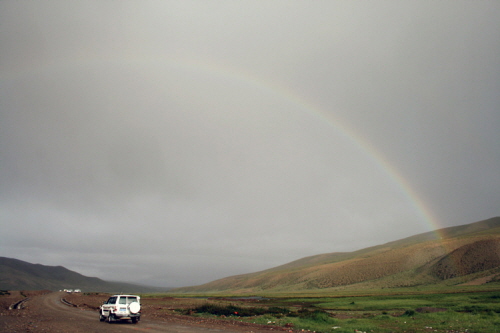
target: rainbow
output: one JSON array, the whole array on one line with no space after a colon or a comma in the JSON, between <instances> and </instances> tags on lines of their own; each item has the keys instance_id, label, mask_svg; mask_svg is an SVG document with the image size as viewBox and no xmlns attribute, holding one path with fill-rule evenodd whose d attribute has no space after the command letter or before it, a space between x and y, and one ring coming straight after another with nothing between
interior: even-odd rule
<instances>
[{"instance_id":1,"label":"rainbow","mask_svg":"<svg viewBox=\"0 0 500 333\"><path fill-rule=\"evenodd\" d=\"M238 68L232 68L226 65L221 65L213 63L190 61L183 60L176 63L182 66L187 70L200 70L209 73L213 75L224 76L234 80L242 81L248 84L263 90L284 100L310 113L322 121L326 122L367 156L388 178L393 180L402 193L409 201L419 216L420 220L424 222L429 231L435 231L439 239L440 237L438 230L442 228L439 223L437 218L427 206L423 199L418 195L411 185L403 176L389 161L381 152L344 122L337 118L333 115L300 95L288 89L283 85L273 84L271 82L263 80L252 73Z\"/></svg>"},{"instance_id":2,"label":"rainbow","mask_svg":"<svg viewBox=\"0 0 500 333\"><path fill-rule=\"evenodd\" d=\"M92 66L109 64L113 66L120 65L129 67L148 66L162 67L166 69L175 69L193 73L200 73L226 79L243 84L276 97L311 114L319 120L327 123L368 157L379 169L384 174L395 183L397 187L412 205L416 213L429 231L435 231L438 237L437 230L441 228L437 218L407 180L390 162L380 151L348 125L331 113L316 105L297 93L289 89L284 85L257 77L254 73L224 64L193 58L186 58L178 59L165 56L132 55L124 57L74 57L72 61L42 64L32 64L28 66L6 69L0 81L21 79L36 74L57 70L61 71L73 69L77 67L87 68Z\"/></svg>"}]
</instances>

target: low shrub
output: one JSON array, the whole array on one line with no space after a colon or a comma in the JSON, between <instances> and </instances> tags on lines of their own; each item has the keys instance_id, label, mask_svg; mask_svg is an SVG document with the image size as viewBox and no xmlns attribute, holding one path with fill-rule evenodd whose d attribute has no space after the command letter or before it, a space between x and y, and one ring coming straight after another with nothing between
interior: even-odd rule
<instances>
[{"instance_id":1,"label":"low shrub","mask_svg":"<svg viewBox=\"0 0 500 333\"><path fill-rule=\"evenodd\" d=\"M213 304L205 304L192 309L186 311L188 312L203 313L215 315L220 316L235 316L242 317L257 316L262 315L267 313L278 314L283 312L283 310L279 311L278 308L267 309L256 307L241 307L233 305L228 305L224 306Z\"/></svg>"},{"instance_id":2,"label":"low shrub","mask_svg":"<svg viewBox=\"0 0 500 333\"><path fill-rule=\"evenodd\" d=\"M289 316L292 312L290 309L282 307L270 307L266 310L266 314L268 314L272 315L277 318L281 318L285 316Z\"/></svg>"},{"instance_id":3,"label":"low shrub","mask_svg":"<svg viewBox=\"0 0 500 333\"><path fill-rule=\"evenodd\" d=\"M329 320L330 318L329 314L326 312L322 310L316 309L315 310L301 309L295 314L289 314L289 316L294 317L292 316L298 317L302 319L309 319L315 321L321 322L325 322Z\"/></svg>"},{"instance_id":4,"label":"low shrub","mask_svg":"<svg viewBox=\"0 0 500 333\"><path fill-rule=\"evenodd\" d=\"M410 317L415 315L415 311L413 310L406 310L404 314L403 315L403 316L407 316Z\"/></svg>"},{"instance_id":5,"label":"low shrub","mask_svg":"<svg viewBox=\"0 0 500 333\"><path fill-rule=\"evenodd\" d=\"M463 312L475 314L487 312L494 312L494 310L486 306L476 305L464 305L466 306L462 306L455 309L455 311L459 312Z\"/></svg>"}]
</instances>

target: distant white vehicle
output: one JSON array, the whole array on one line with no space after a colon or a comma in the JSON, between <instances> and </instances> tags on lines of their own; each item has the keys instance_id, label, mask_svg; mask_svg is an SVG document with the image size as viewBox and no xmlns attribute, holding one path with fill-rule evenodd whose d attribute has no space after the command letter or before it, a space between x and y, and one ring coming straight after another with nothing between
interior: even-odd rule
<instances>
[{"instance_id":1,"label":"distant white vehicle","mask_svg":"<svg viewBox=\"0 0 500 333\"><path fill-rule=\"evenodd\" d=\"M72 293L74 291L71 289L66 289L64 290L68 293Z\"/></svg>"},{"instance_id":2,"label":"distant white vehicle","mask_svg":"<svg viewBox=\"0 0 500 333\"><path fill-rule=\"evenodd\" d=\"M72 292L76 293L80 293L82 291L80 289L76 289Z\"/></svg>"}]
</instances>

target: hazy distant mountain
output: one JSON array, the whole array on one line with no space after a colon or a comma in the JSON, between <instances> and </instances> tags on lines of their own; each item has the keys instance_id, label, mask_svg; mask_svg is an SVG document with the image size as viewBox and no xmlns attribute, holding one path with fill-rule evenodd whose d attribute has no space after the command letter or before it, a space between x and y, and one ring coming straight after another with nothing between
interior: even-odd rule
<instances>
[{"instance_id":1,"label":"hazy distant mountain","mask_svg":"<svg viewBox=\"0 0 500 333\"><path fill-rule=\"evenodd\" d=\"M105 292L150 292L166 290L166 288L151 287L118 282L113 282L105 281L95 277L88 277L67 269L61 266L47 266L39 264L34 264L12 258L0 257L0 289L5 290L51 290L74 289L81 289L82 291Z\"/></svg>"},{"instance_id":2,"label":"hazy distant mountain","mask_svg":"<svg viewBox=\"0 0 500 333\"><path fill-rule=\"evenodd\" d=\"M270 269L254 273L228 277L198 286L173 289L170 292L211 292L248 293L264 291L270 292L312 290L318 290L388 288L440 284L450 285L469 284L500 283L500 216L491 219L460 226L447 228L414 236L380 245L352 252L330 253L307 257ZM41 290L80 289L84 291L125 292L145 292L164 291L168 289L105 281L95 277L87 277L60 266L49 266L34 264L11 258L0 257L0 290Z\"/></svg>"},{"instance_id":3,"label":"hazy distant mountain","mask_svg":"<svg viewBox=\"0 0 500 333\"><path fill-rule=\"evenodd\" d=\"M198 286L172 289L171 292L215 292L248 293L265 291L270 292L312 290L318 290L388 288L438 284L450 285L495 283L500 281L500 216L491 219L460 226L447 228L352 252L321 254L300 259L278 267L254 273L228 277Z\"/></svg>"}]
</instances>

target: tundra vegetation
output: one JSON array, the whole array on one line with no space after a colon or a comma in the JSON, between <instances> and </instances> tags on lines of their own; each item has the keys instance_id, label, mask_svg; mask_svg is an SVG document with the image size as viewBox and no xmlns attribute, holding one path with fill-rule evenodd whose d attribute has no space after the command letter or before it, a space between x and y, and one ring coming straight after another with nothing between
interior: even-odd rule
<instances>
[{"instance_id":1,"label":"tundra vegetation","mask_svg":"<svg viewBox=\"0 0 500 333\"><path fill-rule=\"evenodd\" d=\"M175 308L174 312L195 316L217 318L225 320L235 320L260 324L281 326L300 331L329 332L489 332L500 332L500 285L496 285L453 288L447 290L407 288L389 291L384 289L365 292L320 296L312 294L274 294L260 298L256 297L210 296L197 295L196 298L186 297L172 299L184 299L183 305L190 299L194 301L190 307Z\"/></svg>"},{"instance_id":2,"label":"tundra vegetation","mask_svg":"<svg viewBox=\"0 0 500 333\"><path fill-rule=\"evenodd\" d=\"M352 252L327 253L304 258L276 267L258 272L228 277L197 286L179 288L168 291L173 295L212 295L203 303L182 311L197 316L214 316L266 324L272 324L319 332L500 332L500 216L486 220L426 233ZM218 297L224 295L258 295L270 300L246 301ZM276 314L278 307L284 310Z\"/></svg>"}]
</instances>

